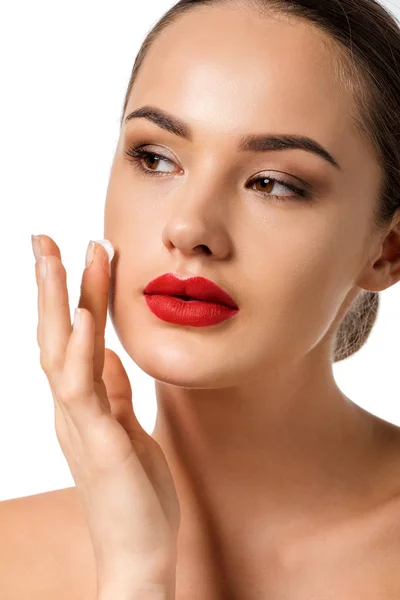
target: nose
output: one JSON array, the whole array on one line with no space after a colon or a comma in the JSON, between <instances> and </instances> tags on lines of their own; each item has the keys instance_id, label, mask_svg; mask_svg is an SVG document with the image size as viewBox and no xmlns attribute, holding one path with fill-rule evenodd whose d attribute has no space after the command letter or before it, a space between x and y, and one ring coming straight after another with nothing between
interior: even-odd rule
<instances>
[{"instance_id":1,"label":"nose","mask_svg":"<svg viewBox=\"0 0 400 600\"><path fill-rule=\"evenodd\" d=\"M170 250L179 250L184 256L193 256L201 254L210 255L220 260L228 258L232 253L232 241L227 226L227 208L221 204L218 206L218 198L215 193L213 197L197 194L196 197L193 193L178 201L173 202L174 208L166 222L162 236L165 247ZM184 190L180 189L180 194Z\"/></svg>"}]
</instances>

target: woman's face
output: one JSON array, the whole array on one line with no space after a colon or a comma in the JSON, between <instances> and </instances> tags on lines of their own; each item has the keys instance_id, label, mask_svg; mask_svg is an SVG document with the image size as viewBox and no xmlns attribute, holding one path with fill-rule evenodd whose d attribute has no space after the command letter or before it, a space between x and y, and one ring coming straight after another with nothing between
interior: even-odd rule
<instances>
[{"instance_id":1,"label":"woman's face","mask_svg":"<svg viewBox=\"0 0 400 600\"><path fill-rule=\"evenodd\" d=\"M144 106L155 107L184 122L192 132L189 140L145 118L133 118L124 123L113 162L106 201L104 237L111 241L116 251L110 315L121 344L136 363L155 379L184 387L207 388L229 387L293 361L327 352L328 333L356 291L367 263L373 208L380 184L381 170L368 142L357 134L349 113L351 103L334 80L330 54L317 30L301 22L259 18L244 10L213 7L187 13L163 32L147 54L131 94L125 116ZM216 282L232 296L241 310L232 318L210 327L189 327L165 322L150 312L142 292L149 281L169 271L182 276L202 276ZM239 143L247 134L264 135L308 136L330 154L338 166L315 152L299 149L240 150ZM135 162L126 152L138 145L155 154ZM274 183L266 178L277 178L284 183ZM284 184L298 187L298 194Z\"/></svg>"}]
</instances>

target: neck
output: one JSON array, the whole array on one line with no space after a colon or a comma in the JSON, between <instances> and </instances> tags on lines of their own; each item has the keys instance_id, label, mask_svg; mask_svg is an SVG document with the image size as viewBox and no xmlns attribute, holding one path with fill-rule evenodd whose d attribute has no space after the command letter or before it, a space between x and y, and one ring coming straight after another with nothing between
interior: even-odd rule
<instances>
[{"instance_id":1,"label":"neck","mask_svg":"<svg viewBox=\"0 0 400 600\"><path fill-rule=\"evenodd\" d=\"M204 389L185 388L156 381L157 419L152 435L164 451L172 472L180 499L189 497L223 519L235 521L239 515L242 523L255 523L269 514L277 526L291 518L316 518L319 512L325 516L329 511L333 514L360 508L360 503L379 501L372 495L385 493L380 486L375 490L371 472L379 471L378 461L382 461L383 447L382 438L377 432L384 422L360 408L342 393L335 382L330 361L311 369L293 365L234 388Z\"/></svg>"}]
</instances>

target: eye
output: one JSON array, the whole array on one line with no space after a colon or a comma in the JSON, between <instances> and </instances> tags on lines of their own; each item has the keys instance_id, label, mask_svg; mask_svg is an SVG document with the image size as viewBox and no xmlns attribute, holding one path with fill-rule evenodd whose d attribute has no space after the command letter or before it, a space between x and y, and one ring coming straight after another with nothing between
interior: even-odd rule
<instances>
[{"instance_id":1,"label":"eye","mask_svg":"<svg viewBox=\"0 0 400 600\"><path fill-rule=\"evenodd\" d=\"M163 155L146 150L143 147L131 146L125 153L128 157L133 167L145 176L154 176L158 177L168 175L172 171L157 171L152 168L144 167L142 163L146 162L156 166L163 162L169 165L174 165L174 162ZM247 185L251 187L257 184L261 184L261 190L258 190L265 196L273 199L278 202L285 201L286 196L279 194L271 194L272 189L277 185L282 187L294 193L290 197L301 198L305 200L312 200L312 195L310 191L301 188L277 178L262 175L252 179Z\"/></svg>"},{"instance_id":2,"label":"eye","mask_svg":"<svg viewBox=\"0 0 400 600\"><path fill-rule=\"evenodd\" d=\"M155 171L152 167L148 168L144 167L142 163L145 162L152 164L157 163L164 162L170 165L174 165L173 161L164 156L160 154L145 150L141 147L131 146L125 153L129 158L134 168L138 170L145 175L156 176L162 176L164 173L164 171Z\"/></svg>"},{"instance_id":3,"label":"eye","mask_svg":"<svg viewBox=\"0 0 400 600\"><path fill-rule=\"evenodd\" d=\"M283 196L279 193L271 194L272 189L277 185L282 187L293 192L295 196L306 199L311 200L311 194L306 190L296 186L290 183L277 178L262 175L254 178L248 183L248 186L253 186L260 183L261 185L261 193L273 198L280 200Z\"/></svg>"}]
</instances>

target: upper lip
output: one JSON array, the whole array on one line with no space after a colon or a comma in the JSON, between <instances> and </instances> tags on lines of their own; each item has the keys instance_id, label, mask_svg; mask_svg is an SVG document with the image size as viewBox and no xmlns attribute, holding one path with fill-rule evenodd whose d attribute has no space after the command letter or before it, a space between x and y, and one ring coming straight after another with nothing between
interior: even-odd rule
<instances>
[{"instance_id":1,"label":"upper lip","mask_svg":"<svg viewBox=\"0 0 400 600\"><path fill-rule=\"evenodd\" d=\"M187 278L183 278L172 273L167 273L149 282L143 292L145 294L162 294L176 296L184 296L205 301L217 303L227 306L234 309L238 309L237 305L230 295L215 283L203 277L198 276Z\"/></svg>"}]
</instances>

